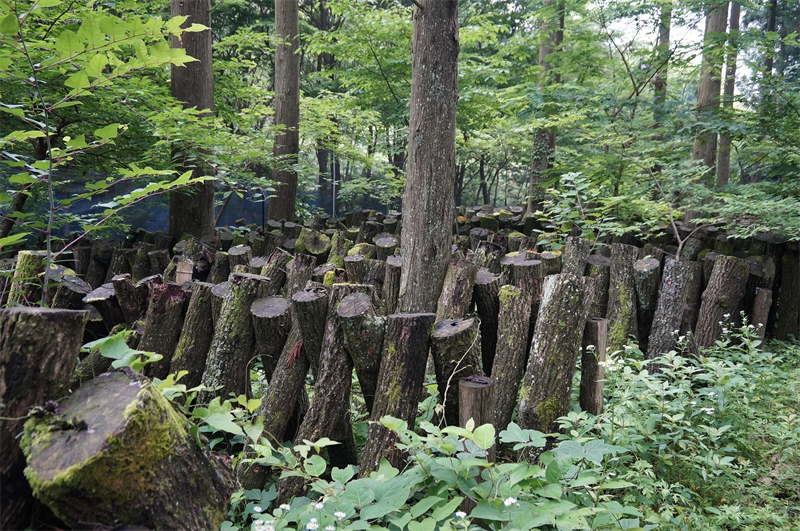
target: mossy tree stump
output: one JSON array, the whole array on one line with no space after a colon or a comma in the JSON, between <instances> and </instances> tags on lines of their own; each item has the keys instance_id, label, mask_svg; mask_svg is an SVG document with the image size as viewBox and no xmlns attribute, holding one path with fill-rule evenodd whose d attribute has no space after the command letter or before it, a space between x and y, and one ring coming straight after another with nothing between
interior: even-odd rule
<instances>
[{"instance_id":1,"label":"mossy tree stump","mask_svg":"<svg viewBox=\"0 0 800 531\"><path fill-rule=\"evenodd\" d=\"M88 521L94 526L115 527L121 524L156 529L218 529L227 514L232 484L230 472L222 462L198 446L185 427L186 421L146 378L127 368L122 371L104 374L80 387L73 395L59 404L54 414L32 419L26 425L21 445L29 461L25 474L36 496L67 524L74 527L84 527Z\"/></svg>"},{"instance_id":2,"label":"mossy tree stump","mask_svg":"<svg viewBox=\"0 0 800 531\"><path fill-rule=\"evenodd\" d=\"M303 228L296 242L295 247L297 252L313 256L317 259L317 263L321 264L327 261L331 248L331 242L329 237L319 231Z\"/></svg>"},{"instance_id":3,"label":"mossy tree stump","mask_svg":"<svg viewBox=\"0 0 800 531\"><path fill-rule=\"evenodd\" d=\"M304 351L309 361L314 377L318 376L319 361L325 330L325 325L328 313L328 289L318 287L301 290L294 294L291 299L292 308L297 322L303 343Z\"/></svg>"},{"instance_id":4,"label":"mossy tree stump","mask_svg":"<svg viewBox=\"0 0 800 531\"><path fill-rule=\"evenodd\" d=\"M557 431L556 419L566 414L569 410L573 378L592 294L593 283L587 278L568 274L559 274L546 277L543 288L543 295L523 383L520 390L519 413L520 427L538 430L544 433ZM530 460L538 457L537 451L533 450L524 456Z\"/></svg>"},{"instance_id":5,"label":"mossy tree stump","mask_svg":"<svg viewBox=\"0 0 800 531\"><path fill-rule=\"evenodd\" d=\"M173 373L185 370L189 373L180 381L188 387L192 388L200 384L205 367L208 351L210 347L214 332L212 312L212 296L211 291L215 285L205 282L195 281L178 341L168 370Z\"/></svg>"},{"instance_id":6,"label":"mossy tree stump","mask_svg":"<svg viewBox=\"0 0 800 531\"><path fill-rule=\"evenodd\" d=\"M46 253L39 251L29 251L26 250L18 252L17 256L10 291L7 301L8 305L22 305L31 306L39 304L42 294L42 279L40 275L44 270L44 261Z\"/></svg>"},{"instance_id":7,"label":"mossy tree stump","mask_svg":"<svg viewBox=\"0 0 800 531\"><path fill-rule=\"evenodd\" d=\"M611 250L611 258L607 317L608 323L608 346L611 352L622 349L627 342L629 336L637 337L637 312L636 293L634 277L634 264L638 259L639 250L636 246L618 243L613 243Z\"/></svg>"},{"instance_id":8,"label":"mossy tree stump","mask_svg":"<svg viewBox=\"0 0 800 531\"><path fill-rule=\"evenodd\" d=\"M79 311L33 308L13 308L0 311L0 401L3 405L0 425L0 529L19 529L27 527L32 500L30 487L22 474L26 462L20 449L18 436L22 431L25 416L30 408L37 405L43 406L48 399L59 400L67 395L82 341L84 327L89 317L89 311Z\"/></svg>"}]
</instances>

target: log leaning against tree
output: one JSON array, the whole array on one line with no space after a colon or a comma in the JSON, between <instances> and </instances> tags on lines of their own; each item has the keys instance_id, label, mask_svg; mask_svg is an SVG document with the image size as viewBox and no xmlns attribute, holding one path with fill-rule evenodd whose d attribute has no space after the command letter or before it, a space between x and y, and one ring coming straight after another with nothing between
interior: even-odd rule
<instances>
[{"instance_id":1,"label":"log leaning against tree","mask_svg":"<svg viewBox=\"0 0 800 531\"><path fill-rule=\"evenodd\" d=\"M725 321L739 312L749 271L749 264L744 260L728 256L720 255L716 260L709 284L702 296L702 305L701 305L694 336L694 343L700 348L711 347L722 334Z\"/></svg>"},{"instance_id":2,"label":"log leaning against tree","mask_svg":"<svg viewBox=\"0 0 800 531\"><path fill-rule=\"evenodd\" d=\"M651 360L672 350L677 342L684 311L686 291L694 272L688 262L667 258L665 262L657 304L653 319L646 355L646 359ZM651 371L657 368L651 367Z\"/></svg>"}]
</instances>

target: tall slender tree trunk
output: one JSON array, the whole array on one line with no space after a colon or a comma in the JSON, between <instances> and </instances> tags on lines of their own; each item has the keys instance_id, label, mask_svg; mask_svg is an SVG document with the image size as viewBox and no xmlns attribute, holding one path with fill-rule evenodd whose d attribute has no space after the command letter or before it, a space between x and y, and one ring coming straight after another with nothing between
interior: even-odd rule
<instances>
[{"instance_id":1,"label":"tall slender tree trunk","mask_svg":"<svg viewBox=\"0 0 800 531\"><path fill-rule=\"evenodd\" d=\"M171 93L173 97L184 103L184 107L207 111L210 116L214 110L214 79L212 59L212 33L209 29L199 32L184 33L180 39L173 37L172 48L184 48L188 55L198 60L182 66L171 66ZM215 225L214 204L214 180L208 180L192 186L191 193L184 190L173 191L170 196L170 207L169 228L170 234L179 239L185 232L200 238L213 235ZM188 16L184 27L196 23L211 27L210 10L210 0L170 0L171 16ZM182 164L181 173L193 169L193 177L198 177L209 173L210 169L202 164Z\"/></svg>"},{"instance_id":2,"label":"tall slender tree trunk","mask_svg":"<svg viewBox=\"0 0 800 531\"><path fill-rule=\"evenodd\" d=\"M672 0L663 4L661 8L659 27L659 35L657 47L657 63L656 68L660 69L653 80L654 90L654 129L660 129L664 115L664 106L666 102L667 94L667 82L670 53L670 40L671 22L673 6Z\"/></svg>"},{"instance_id":3,"label":"tall slender tree trunk","mask_svg":"<svg viewBox=\"0 0 800 531\"><path fill-rule=\"evenodd\" d=\"M293 220L297 190L297 174L291 167L296 163L299 150L299 88L300 56L297 52L299 47L299 20L297 0L277 0L275 4L275 26L276 40L275 63L275 124L279 131L276 135L273 153L278 165L273 170L273 179L278 185L275 193L276 197L270 200L269 219L277 220L282 219Z\"/></svg>"},{"instance_id":4,"label":"tall slender tree trunk","mask_svg":"<svg viewBox=\"0 0 800 531\"><path fill-rule=\"evenodd\" d=\"M550 129L540 129L535 132L531 161L529 169L529 190L527 202L527 214L531 214L542 201L544 197L544 185L547 170L552 164L551 156L555 148L555 132ZM560 74L556 73L551 79L551 66L547 58L563 42L564 16L565 9L562 1L556 4L556 15L550 19L545 18L542 22L541 34L547 34L547 38L540 47L538 63L542 70L538 86L541 90L550 83L560 84ZM545 0L544 8L555 5L555 0Z\"/></svg>"},{"instance_id":5,"label":"tall slender tree trunk","mask_svg":"<svg viewBox=\"0 0 800 531\"><path fill-rule=\"evenodd\" d=\"M486 205L490 203L490 197L489 190L487 186L485 167L485 155L481 154L479 161L479 176L480 180L479 185L479 193L482 194L483 204Z\"/></svg>"},{"instance_id":6,"label":"tall slender tree trunk","mask_svg":"<svg viewBox=\"0 0 800 531\"><path fill-rule=\"evenodd\" d=\"M726 108L732 108L736 76L737 46L737 42L739 32L741 5L737 2L731 2L728 45L729 49L726 59L724 94L722 105ZM723 185L729 182L731 170L730 162L731 142L731 138L729 134L720 135L719 150L717 164L717 185Z\"/></svg>"},{"instance_id":7,"label":"tall slender tree trunk","mask_svg":"<svg viewBox=\"0 0 800 531\"><path fill-rule=\"evenodd\" d=\"M402 237L403 261L399 297L400 312L435 312L451 255L452 227L454 212L453 192L455 175L455 121L458 75L457 63L459 48L458 0L419 0L413 11L412 68L407 181L403 201L403 224Z\"/></svg>"},{"instance_id":8,"label":"tall slender tree trunk","mask_svg":"<svg viewBox=\"0 0 800 531\"><path fill-rule=\"evenodd\" d=\"M721 67L723 58L724 40L720 37L725 34L727 24L728 1L713 5L711 10L707 13L704 38L703 57L700 83L698 91L697 116L700 122L707 120L712 116L719 105L721 86ZM702 132L695 135L693 150L693 159L702 162L705 166L714 169L716 161L717 133Z\"/></svg>"}]
</instances>

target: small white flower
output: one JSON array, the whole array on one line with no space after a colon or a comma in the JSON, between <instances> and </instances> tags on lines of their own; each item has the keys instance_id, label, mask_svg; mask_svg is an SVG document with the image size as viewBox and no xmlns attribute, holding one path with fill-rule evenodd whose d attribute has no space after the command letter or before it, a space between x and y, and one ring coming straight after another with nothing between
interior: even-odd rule
<instances>
[{"instance_id":1,"label":"small white flower","mask_svg":"<svg viewBox=\"0 0 800 531\"><path fill-rule=\"evenodd\" d=\"M461 519L465 518L467 516L465 512L461 511L457 511L455 514L455 516Z\"/></svg>"},{"instance_id":2,"label":"small white flower","mask_svg":"<svg viewBox=\"0 0 800 531\"><path fill-rule=\"evenodd\" d=\"M325 531L335 531L335 529L336 529L334 525L329 525L325 527Z\"/></svg>"},{"instance_id":3,"label":"small white flower","mask_svg":"<svg viewBox=\"0 0 800 531\"><path fill-rule=\"evenodd\" d=\"M679 342L683 342L685 340L685 336L680 336L678 339Z\"/></svg>"},{"instance_id":4,"label":"small white flower","mask_svg":"<svg viewBox=\"0 0 800 531\"><path fill-rule=\"evenodd\" d=\"M288 504L282 504L278 507L281 509L287 511L291 509L290 505Z\"/></svg>"},{"instance_id":5,"label":"small white flower","mask_svg":"<svg viewBox=\"0 0 800 531\"><path fill-rule=\"evenodd\" d=\"M263 531L275 531L273 526L268 524L264 527Z\"/></svg>"},{"instance_id":6,"label":"small white flower","mask_svg":"<svg viewBox=\"0 0 800 531\"><path fill-rule=\"evenodd\" d=\"M343 520L346 516L346 513L341 511L336 511L334 514L334 516L341 520L342 518Z\"/></svg>"},{"instance_id":7,"label":"small white flower","mask_svg":"<svg viewBox=\"0 0 800 531\"><path fill-rule=\"evenodd\" d=\"M696 401L691 401L690 404L692 405L696 405Z\"/></svg>"},{"instance_id":8,"label":"small white flower","mask_svg":"<svg viewBox=\"0 0 800 531\"><path fill-rule=\"evenodd\" d=\"M701 408L701 411L709 415L713 414L715 410L713 409L715 408Z\"/></svg>"},{"instance_id":9,"label":"small white flower","mask_svg":"<svg viewBox=\"0 0 800 531\"><path fill-rule=\"evenodd\" d=\"M517 503L517 499L512 497L508 497L503 502L506 507L508 507Z\"/></svg>"},{"instance_id":10,"label":"small white flower","mask_svg":"<svg viewBox=\"0 0 800 531\"><path fill-rule=\"evenodd\" d=\"M261 519L258 519L254 521L254 524L259 525L265 524L263 523L265 522Z\"/></svg>"},{"instance_id":11,"label":"small white flower","mask_svg":"<svg viewBox=\"0 0 800 531\"><path fill-rule=\"evenodd\" d=\"M254 531L266 531L266 526L265 526L261 524L256 524L254 527Z\"/></svg>"},{"instance_id":12,"label":"small white flower","mask_svg":"<svg viewBox=\"0 0 800 531\"><path fill-rule=\"evenodd\" d=\"M262 507L258 506L254 506L253 509L253 511L257 513L261 513L263 511Z\"/></svg>"},{"instance_id":13,"label":"small white flower","mask_svg":"<svg viewBox=\"0 0 800 531\"><path fill-rule=\"evenodd\" d=\"M712 391L708 393L709 398L710 397L715 395L715 392Z\"/></svg>"},{"instance_id":14,"label":"small white flower","mask_svg":"<svg viewBox=\"0 0 800 531\"><path fill-rule=\"evenodd\" d=\"M729 329L725 328L723 328L722 331L723 334L725 334L729 333Z\"/></svg>"},{"instance_id":15,"label":"small white flower","mask_svg":"<svg viewBox=\"0 0 800 531\"><path fill-rule=\"evenodd\" d=\"M319 526L319 525L316 518L311 518L308 524L306 524L306 529L309 530L316 530Z\"/></svg>"},{"instance_id":16,"label":"small white flower","mask_svg":"<svg viewBox=\"0 0 800 531\"><path fill-rule=\"evenodd\" d=\"M314 503L313 506L316 509L320 510L324 508L324 503L322 502L317 502L319 503Z\"/></svg>"},{"instance_id":17,"label":"small white flower","mask_svg":"<svg viewBox=\"0 0 800 531\"><path fill-rule=\"evenodd\" d=\"M722 316L726 319L730 318L731 313L730 315L730 313L727 313Z\"/></svg>"}]
</instances>

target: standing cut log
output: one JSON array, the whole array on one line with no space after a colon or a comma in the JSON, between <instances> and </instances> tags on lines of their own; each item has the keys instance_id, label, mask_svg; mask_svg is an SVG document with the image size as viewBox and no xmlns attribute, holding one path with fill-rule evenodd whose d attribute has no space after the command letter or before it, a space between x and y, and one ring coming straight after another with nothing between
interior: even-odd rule
<instances>
[{"instance_id":1,"label":"standing cut log","mask_svg":"<svg viewBox=\"0 0 800 531\"><path fill-rule=\"evenodd\" d=\"M86 282L93 288L98 288L104 283L109 265L111 261L114 248L120 244L119 240L113 239L103 239L101 240L94 240L92 244L90 264L85 277Z\"/></svg>"},{"instance_id":2,"label":"standing cut log","mask_svg":"<svg viewBox=\"0 0 800 531\"><path fill-rule=\"evenodd\" d=\"M385 308L384 313L388 315L395 312L398 305L401 273L402 261L402 257L393 255L386 258L386 267L383 287L384 303Z\"/></svg>"},{"instance_id":3,"label":"standing cut log","mask_svg":"<svg viewBox=\"0 0 800 531\"><path fill-rule=\"evenodd\" d=\"M248 369L252 354L254 333L250 316L250 310L253 302L264 295L263 288L268 282L268 278L245 273L232 273L228 285L207 357L205 370L201 381L209 389L219 389L202 393L201 402L211 401L211 393L217 396L226 397L232 392L236 396L245 394L248 389L249 374Z\"/></svg>"},{"instance_id":4,"label":"standing cut log","mask_svg":"<svg viewBox=\"0 0 800 531\"><path fill-rule=\"evenodd\" d=\"M267 264L263 267L260 273L261 275L270 279L268 291L270 296L278 294L286 282L287 275L286 268L288 263L292 260L292 256L283 249L276 249L269 257Z\"/></svg>"},{"instance_id":5,"label":"standing cut log","mask_svg":"<svg viewBox=\"0 0 800 531\"><path fill-rule=\"evenodd\" d=\"M73 310L82 309L84 305L83 298L91 291L91 287L81 278L74 276L65 276L58 287L54 298L51 307L57 309L66 309Z\"/></svg>"},{"instance_id":6,"label":"standing cut log","mask_svg":"<svg viewBox=\"0 0 800 531\"><path fill-rule=\"evenodd\" d=\"M604 364L606 360L607 338L607 320L591 316L587 319L582 344L581 375L579 401L582 410L599 416L603 410Z\"/></svg>"},{"instance_id":7,"label":"standing cut log","mask_svg":"<svg viewBox=\"0 0 800 531\"><path fill-rule=\"evenodd\" d=\"M446 272L442 289L437 306L437 320L448 319L459 319L466 314L472 301L472 293L479 267L466 259L457 259L450 262ZM455 419L457 424L457 412Z\"/></svg>"},{"instance_id":8,"label":"standing cut log","mask_svg":"<svg viewBox=\"0 0 800 531\"><path fill-rule=\"evenodd\" d=\"M292 261L288 262L286 266L286 298L291 299L294 294L305 288L307 282L312 278L314 269L316 265L316 258L312 256L301 254L297 254Z\"/></svg>"},{"instance_id":9,"label":"standing cut log","mask_svg":"<svg viewBox=\"0 0 800 531\"><path fill-rule=\"evenodd\" d=\"M568 273L580 276L584 274L587 262L594 244L591 240L571 236L566 239L564 250L564 256L562 270L563 273Z\"/></svg>"},{"instance_id":10,"label":"standing cut log","mask_svg":"<svg viewBox=\"0 0 800 531\"><path fill-rule=\"evenodd\" d=\"M25 460L19 445L25 417L31 407L44 404L49 399L58 400L68 395L70 382L75 368L89 311L79 311L33 308L11 308L0 311L0 402L3 406L0 424L0 529L24 529L30 526L30 511L33 500L31 489L23 474Z\"/></svg>"},{"instance_id":11,"label":"standing cut log","mask_svg":"<svg viewBox=\"0 0 800 531\"><path fill-rule=\"evenodd\" d=\"M525 362L533 302L532 293L524 291L517 286L505 285L499 290L499 306L497 352L495 357L491 375L495 383L495 408L494 425L500 429L504 429L510 424L517 399L520 383L525 372Z\"/></svg>"},{"instance_id":12,"label":"standing cut log","mask_svg":"<svg viewBox=\"0 0 800 531\"><path fill-rule=\"evenodd\" d=\"M120 307L112 283L107 283L93 290L84 297L83 302L91 305L95 307L100 315L106 327L109 331L115 326L125 322L124 316Z\"/></svg>"},{"instance_id":13,"label":"standing cut log","mask_svg":"<svg viewBox=\"0 0 800 531\"><path fill-rule=\"evenodd\" d=\"M636 261L634 265L634 278L636 290L637 308L637 325L640 350L647 352L647 344L657 303L658 291L661 279L661 269L660 262L653 257Z\"/></svg>"},{"instance_id":14,"label":"standing cut log","mask_svg":"<svg viewBox=\"0 0 800 531\"><path fill-rule=\"evenodd\" d=\"M217 284L215 284L211 291L212 320L214 328L216 328L224 299L228 290L229 282L227 281Z\"/></svg>"},{"instance_id":15,"label":"standing cut log","mask_svg":"<svg viewBox=\"0 0 800 531\"><path fill-rule=\"evenodd\" d=\"M151 378L164 379L170 372L170 366L174 352L181 334L184 320L184 310L190 295L180 286L176 284L165 283L155 286L149 300L144 329L139 346L139 350L154 352L163 356L161 360L146 366L145 374Z\"/></svg>"},{"instance_id":16,"label":"standing cut log","mask_svg":"<svg viewBox=\"0 0 800 531\"><path fill-rule=\"evenodd\" d=\"M364 256L360 255L352 255L344 258L344 268L346 272L348 281L350 282L359 284L363 282L366 275L367 267L367 262Z\"/></svg>"},{"instance_id":17,"label":"standing cut log","mask_svg":"<svg viewBox=\"0 0 800 531\"><path fill-rule=\"evenodd\" d=\"M272 376L290 332L292 323L291 314L291 306L285 298L278 296L272 296L256 300L251 307L251 314L255 337L255 346L254 355L261 359L267 381L271 382Z\"/></svg>"},{"instance_id":18,"label":"standing cut log","mask_svg":"<svg viewBox=\"0 0 800 531\"><path fill-rule=\"evenodd\" d=\"M611 352L621 349L627 342L629 336L637 337L637 313L636 292L634 278L634 264L638 258L638 247L619 243L612 244L607 317L608 323L608 346Z\"/></svg>"},{"instance_id":19,"label":"standing cut log","mask_svg":"<svg viewBox=\"0 0 800 531\"><path fill-rule=\"evenodd\" d=\"M585 277L566 274L546 276L543 288L543 294L527 367L520 393L519 412L520 426L527 429L535 429L547 434L557 431L556 419L566 414L569 410L573 377L591 299L592 282ZM526 458L530 460L538 456L539 448L526 453Z\"/></svg>"},{"instance_id":20,"label":"standing cut log","mask_svg":"<svg viewBox=\"0 0 800 531\"><path fill-rule=\"evenodd\" d=\"M121 371L102 375L85 384L58 406L55 413L27 423L22 445L29 462L25 473L37 497L70 527L82 527L85 521L108 529L119 525L140 526L151 529L217 529L226 517L232 488L231 473L223 461L197 445L185 428L186 419L176 411L151 382L128 367Z\"/></svg>"},{"instance_id":21,"label":"standing cut log","mask_svg":"<svg viewBox=\"0 0 800 531\"><path fill-rule=\"evenodd\" d=\"M476 306L476 311L480 321L482 366L487 375L493 375L493 365L496 352L498 337L498 317L500 305L498 296L502 282L502 275L495 275L487 268L483 267L478 270L473 291L473 300Z\"/></svg>"},{"instance_id":22,"label":"standing cut log","mask_svg":"<svg viewBox=\"0 0 800 531\"><path fill-rule=\"evenodd\" d=\"M394 255L399 243L396 237L388 236L375 240L377 259L385 261L388 257Z\"/></svg>"},{"instance_id":23,"label":"standing cut log","mask_svg":"<svg viewBox=\"0 0 800 531\"><path fill-rule=\"evenodd\" d=\"M112 277L112 284L120 307L126 323L130 325L134 324L141 316L141 306L134 283L131 280L131 274L123 274Z\"/></svg>"},{"instance_id":24,"label":"standing cut log","mask_svg":"<svg viewBox=\"0 0 800 531\"><path fill-rule=\"evenodd\" d=\"M471 419L476 427L486 424L494 425L495 413L495 382L490 378L483 376L469 376L459 380L459 426L464 428ZM486 450L487 462L495 462L495 445Z\"/></svg>"},{"instance_id":25,"label":"standing cut log","mask_svg":"<svg viewBox=\"0 0 800 531\"><path fill-rule=\"evenodd\" d=\"M473 375L484 376L481 366L480 354L479 321L473 317L467 319L446 319L438 321L435 325L431 336L432 344L432 352L439 391L440 402L444 405L445 420L448 425L458 425L459 414L458 397L458 379Z\"/></svg>"},{"instance_id":26,"label":"standing cut log","mask_svg":"<svg viewBox=\"0 0 800 531\"><path fill-rule=\"evenodd\" d=\"M211 292L215 285L208 283L195 281L192 288L192 293L189 302L184 321L169 370L172 374L184 370L188 372L181 381L190 389L200 384L205 367L207 355L213 338L214 329L213 325L212 308L213 297Z\"/></svg>"},{"instance_id":27,"label":"standing cut log","mask_svg":"<svg viewBox=\"0 0 800 531\"><path fill-rule=\"evenodd\" d=\"M360 477L366 477L379 466L381 459L386 458L394 466L401 466L404 460L403 453L394 447L398 437L392 432L376 422L382 417L388 415L404 420L410 427L414 425L423 384L428 352L430 345L430 331L435 319L435 313L425 314L394 314L389 316L385 335L381 365L378 380L378 388L370 417L371 422L366 442L360 463L359 473Z\"/></svg>"},{"instance_id":28,"label":"standing cut log","mask_svg":"<svg viewBox=\"0 0 800 531\"><path fill-rule=\"evenodd\" d=\"M163 274L166 270L170 261L169 250L164 249L148 252L148 257L150 261L150 269L153 274Z\"/></svg>"},{"instance_id":29,"label":"standing cut log","mask_svg":"<svg viewBox=\"0 0 800 531\"><path fill-rule=\"evenodd\" d=\"M593 278L595 283L593 299L590 308L590 315L603 318L607 315L609 290L610 272L611 263L610 258L600 254L591 255L587 260L586 276Z\"/></svg>"},{"instance_id":30,"label":"standing cut log","mask_svg":"<svg viewBox=\"0 0 800 531\"><path fill-rule=\"evenodd\" d=\"M800 319L800 256L797 250L797 242L790 242L787 247L782 258L781 279L777 295L777 317L775 321L774 338L782 340L788 340L791 334L800 339L800 330L798 326Z\"/></svg>"},{"instance_id":31,"label":"standing cut log","mask_svg":"<svg viewBox=\"0 0 800 531\"><path fill-rule=\"evenodd\" d=\"M330 238L321 232L303 228L297 240L295 246L296 252L310 255L315 257L317 263L321 264L326 262L331 249L331 245Z\"/></svg>"},{"instance_id":32,"label":"standing cut log","mask_svg":"<svg viewBox=\"0 0 800 531\"><path fill-rule=\"evenodd\" d=\"M129 274L132 272L133 264L136 258L137 250L126 248L118 247L113 250L111 260L109 264L105 279L106 283L110 282L114 276L121 274Z\"/></svg>"},{"instance_id":33,"label":"standing cut log","mask_svg":"<svg viewBox=\"0 0 800 531\"><path fill-rule=\"evenodd\" d=\"M372 411L377 385L386 321L384 317L377 315L370 300L370 296L364 293L355 293L345 297L339 305L337 311L343 333L345 348L353 362L368 412Z\"/></svg>"},{"instance_id":34,"label":"standing cut log","mask_svg":"<svg viewBox=\"0 0 800 531\"><path fill-rule=\"evenodd\" d=\"M722 333L723 325L719 323L726 321L725 314L736 315L740 310L739 306L744 296L744 291L749 272L749 263L744 260L728 256L720 255L716 261L709 284L702 296L702 302L693 341L701 348L712 346Z\"/></svg>"},{"instance_id":35,"label":"standing cut log","mask_svg":"<svg viewBox=\"0 0 800 531\"><path fill-rule=\"evenodd\" d=\"M680 329L681 336L690 332L694 333L698 319L701 303L701 296L704 291L702 287L703 263L696 261L687 261L686 264L690 268L691 272L688 278L689 281L686 287L684 311Z\"/></svg>"},{"instance_id":36,"label":"standing cut log","mask_svg":"<svg viewBox=\"0 0 800 531\"><path fill-rule=\"evenodd\" d=\"M772 304L772 290L761 288L756 288L755 296L752 307L750 324L754 326L758 337L763 341L765 335L770 308Z\"/></svg>"},{"instance_id":37,"label":"standing cut log","mask_svg":"<svg viewBox=\"0 0 800 531\"><path fill-rule=\"evenodd\" d=\"M7 301L8 305L27 305L31 306L39 304L42 296L42 279L41 274L44 270L44 260L47 253L40 251L19 251L18 253L9 295Z\"/></svg>"},{"instance_id":38,"label":"standing cut log","mask_svg":"<svg viewBox=\"0 0 800 531\"><path fill-rule=\"evenodd\" d=\"M322 348L329 303L327 290L323 287L316 287L299 291L292 296L291 302L302 340L305 354L309 361L314 377L318 375L320 353Z\"/></svg>"},{"instance_id":39,"label":"standing cut log","mask_svg":"<svg viewBox=\"0 0 800 531\"><path fill-rule=\"evenodd\" d=\"M215 254L214 259L208 278L209 283L217 284L227 281L231 271L229 257L228 253L224 251L217 251Z\"/></svg>"},{"instance_id":40,"label":"standing cut log","mask_svg":"<svg viewBox=\"0 0 800 531\"><path fill-rule=\"evenodd\" d=\"M656 310L654 314L646 355L646 359L653 359L674 349L677 341L684 310L687 288L690 283L693 274L693 268L688 262L667 258L665 262Z\"/></svg>"},{"instance_id":41,"label":"standing cut log","mask_svg":"<svg viewBox=\"0 0 800 531\"><path fill-rule=\"evenodd\" d=\"M153 271L149 253L155 251L155 245L148 243L141 242L137 245L136 252L131 271L132 280L135 282L156 273L161 273L161 271Z\"/></svg>"},{"instance_id":42,"label":"standing cut log","mask_svg":"<svg viewBox=\"0 0 800 531\"><path fill-rule=\"evenodd\" d=\"M238 245L230 248L228 255L229 267L231 272L235 271L237 266L243 266L245 270L249 270L249 264L252 257L251 247L244 245Z\"/></svg>"}]
</instances>

